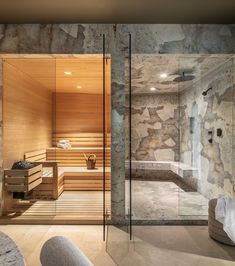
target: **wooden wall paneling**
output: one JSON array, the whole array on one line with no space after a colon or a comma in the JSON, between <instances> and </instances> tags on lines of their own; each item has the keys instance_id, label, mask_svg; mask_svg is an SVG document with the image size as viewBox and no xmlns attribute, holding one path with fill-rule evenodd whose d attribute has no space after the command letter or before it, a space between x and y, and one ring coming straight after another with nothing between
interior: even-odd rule
<instances>
[{"instance_id":1,"label":"wooden wall paneling","mask_svg":"<svg viewBox=\"0 0 235 266\"><path fill-rule=\"evenodd\" d=\"M102 115L103 113L102 102L103 102L101 94L90 94L68 93L56 93L56 133L98 133L98 132L102 133L103 129L103 125L102 123L103 119ZM109 131L110 129L110 113L108 117L109 121Z\"/></svg>"},{"instance_id":2,"label":"wooden wall paneling","mask_svg":"<svg viewBox=\"0 0 235 266\"><path fill-rule=\"evenodd\" d=\"M10 64L15 66L19 70L28 75L43 86L51 90L55 90L55 70L56 72L56 88L57 92L75 93L98 94L102 94L103 74L103 60L102 55L87 55L86 57L70 58L17 58L7 59ZM111 71L108 71L110 69L111 59L107 57L106 63L106 67L107 71L106 76L111 84ZM65 75L65 71L72 72L69 76ZM81 88L76 87L79 85Z\"/></svg>"},{"instance_id":3,"label":"wooden wall paneling","mask_svg":"<svg viewBox=\"0 0 235 266\"><path fill-rule=\"evenodd\" d=\"M52 145L52 92L44 87L38 82L12 65L6 60L4 60L3 67L4 71L3 80L3 154L4 157L3 164L4 169L11 167L14 161L24 159L24 153L38 149L44 149ZM3 212L13 204L12 194L4 191L4 203Z\"/></svg>"},{"instance_id":4,"label":"wooden wall paneling","mask_svg":"<svg viewBox=\"0 0 235 266\"><path fill-rule=\"evenodd\" d=\"M84 152L87 156L90 154L95 154L96 156L96 166L98 167L102 167L103 165L103 148L97 149L92 148L68 149L60 149L48 148L47 151L47 160L57 160L60 167L65 166L77 166L77 167L81 166L85 167L86 166L86 162L83 154ZM111 153L110 148L108 149L107 147L106 156L106 166L110 166L111 164Z\"/></svg>"},{"instance_id":5,"label":"wooden wall paneling","mask_svg":"<svg viewBox=\"0 0 235 266\"><path fill-rule=\"evenodd\" d=\"M3 118L4 122L3 124L4 144L3 142L4 150L4 168L10 167L15 160L19 160L24 158L24 153L35 150L44 149L52 145L51 137L52 135L52 93L34 80L10 64L6 62L4 64L4 92L3 97L4 101L3 112Z\"/></svg>"}]
</instances>

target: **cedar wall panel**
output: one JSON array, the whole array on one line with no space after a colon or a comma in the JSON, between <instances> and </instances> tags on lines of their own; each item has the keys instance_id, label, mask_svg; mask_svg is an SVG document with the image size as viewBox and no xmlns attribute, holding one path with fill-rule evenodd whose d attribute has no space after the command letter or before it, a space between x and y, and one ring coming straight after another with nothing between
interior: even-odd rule
<instances>
[{"instance_id":1,"label":"cedar wall panel","mask_svg":"<svg viewBox=\"0 0 235 266\"><path fill-rule=\"evenodd\" d=\"M66 93L56 93L56 133L94 133L103 132L103 98L102 94L92 94ZM110 95L106 97L107 101L106 110L106 120L109 133L110 131Z\"/></svg>"},{"instance_id":2,"label":"cedar wall panel","mask_svg":"<svg viewBox=\"0 0 235 266\"><path fill-rule=\"evenodd\" d=\"M4 90L3 121L4 129L3 127L4 141L4 168L10 167L14 161L22 159L25 152L51 147L52 143L52 93L50 90L46 89L40 84L13 66L6 62L4 64Z\"/></svg>"}]
</instances>

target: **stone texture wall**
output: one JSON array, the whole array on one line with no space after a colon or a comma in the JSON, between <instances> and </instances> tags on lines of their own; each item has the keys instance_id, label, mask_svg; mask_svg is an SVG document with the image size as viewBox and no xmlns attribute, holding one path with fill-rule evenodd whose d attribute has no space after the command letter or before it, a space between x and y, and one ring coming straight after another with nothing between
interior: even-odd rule
<instances>
[{"instance_id":1,"label":"stone texture wall","mask_svg":"<svg viewBox=\"0 0 235 266\"><path fill-rule=\"evenodd\" d=\"M117 25L117 30L115 33L113 25L92 24L35 24L29 25L5 24L0 26L0 53L15 53L19 54L28 53L50 53L59 54L63 53L67 54L76 53L102 53L102 33L106 34L106 52L111 54L112 60L112 197L112 217L114 223L122 222L125 217L125 141L124 137L125 133L124 129L125 125L125 75L124 71L125 67L125 58L128 54L128 37L130 32L132 36L132 53L149 53L188 54L192 53L196 54L201 53L235 53L235 25Z\"/></svg>"},{"instance_id":2,"label":"stone texture wall","mask_svg":"<svg viewBox=\"0 0 235 266\"><path fill-rule=\"evenodd\" d=\"M178 94L141 94L132 96L132 156L133 160L160 161L179 161L179 129L178 125L179 123L178 119L179 115L179 101ZM128 115L126 116L126 130L128 129ZM128 136L128 130L125 135ZM126 114L128 114L128 110L127 110Z\"/></svg>"},{"instance_id":3,"label":"stone texture wall","mask_svg":"<svg viewBox=\"0 0 235 266\"><path fill-rule=\"evenodd\" d=\"M233 155L232 145L234 136L234 126L233 121L234 117L234 75L233 60L231 59L221 66L193 84L193 87L181 94L180 99L181 106L180 127L180 141L181 161L196 168L194 172L194 176L197 180L198 191L199 191L208 198L218 197L220 193L233 196L233 186L234 182L233 163L232 159ZM202 92L210 87L212 87L207 96L203 96ZM217 136L217 129L222 129L222 136ZM212 144L208 141L210 137L210 130L212 133Z\"/></svg>"}]
</instances>

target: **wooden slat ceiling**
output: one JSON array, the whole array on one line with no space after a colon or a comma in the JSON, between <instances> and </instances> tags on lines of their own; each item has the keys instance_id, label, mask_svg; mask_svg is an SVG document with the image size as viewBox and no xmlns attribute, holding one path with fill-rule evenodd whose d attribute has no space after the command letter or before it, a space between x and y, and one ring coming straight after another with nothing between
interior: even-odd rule
<instances>
[{"instance_id":1,"label":"wooden slat ceiling","mask_svg":"<svg viewBox=\"0 0 235 266\"><path fill-rule=\"evenodd\" d=\"M96 56L98 55L90 56L85 57L81 55L81 58L34 58L26 58L6 59L4 60L29 76L33 79L42 84L45 88L59 92L95 94L102 94L103 90L103 60L102 56ZM111 77L110 68L111 60L107 58L106 63L106 78L107 90L110 90ZM65 72L70 72L72 75L66 75Z\"/></svg>"}]
</instances>

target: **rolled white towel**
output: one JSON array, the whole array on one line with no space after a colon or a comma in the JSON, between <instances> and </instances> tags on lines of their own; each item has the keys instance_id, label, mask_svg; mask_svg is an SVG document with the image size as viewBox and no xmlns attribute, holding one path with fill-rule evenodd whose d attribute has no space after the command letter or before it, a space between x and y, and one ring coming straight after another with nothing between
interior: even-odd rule
<instances>
[{"instance_id":1,"label":"rolled white towel","mask_svg":"<svg viewBox=\"0 0 235 266\"><path fill-rule=\"evenodd\" d=\"M61 140L57 143L57 147L64 149L70 149L71 147L70 141L68 140Z\"/></svg>"}]
</instances>

